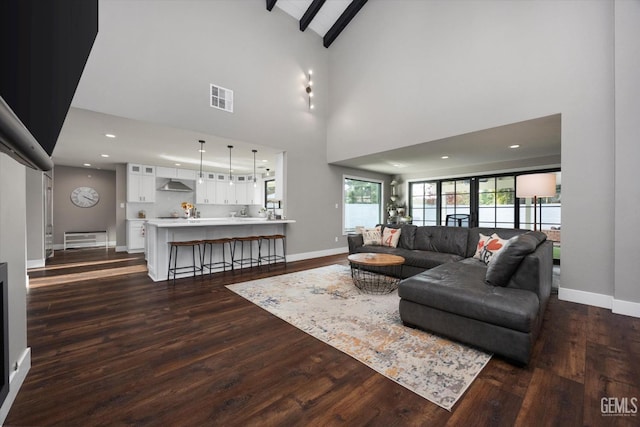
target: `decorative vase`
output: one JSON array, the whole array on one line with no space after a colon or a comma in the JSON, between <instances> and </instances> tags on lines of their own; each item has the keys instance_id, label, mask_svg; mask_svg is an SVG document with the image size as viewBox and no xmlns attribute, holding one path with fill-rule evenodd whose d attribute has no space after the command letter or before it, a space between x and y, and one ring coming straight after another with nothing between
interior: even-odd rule
<instances>
[{"instance_id":1,"label":"decorative vase","mask_svg":"<svg viewBox=\"0 0 640 427\"><path fill-rule=\"evenodd\" d=\"M184 212L184 216L185 218L189 218L191 216L191 212L190 209L185 209Z\"/></svg>"}]
</instances>

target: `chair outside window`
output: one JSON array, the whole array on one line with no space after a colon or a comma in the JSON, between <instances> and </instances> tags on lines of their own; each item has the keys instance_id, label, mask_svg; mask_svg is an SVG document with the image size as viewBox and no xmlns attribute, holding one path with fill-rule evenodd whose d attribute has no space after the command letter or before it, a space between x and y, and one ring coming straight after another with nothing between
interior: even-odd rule
<instances>
[{"instance_id":1,"label":"chair outside window","mask_svg":"<svg viewBox=\"0 0 640 427\"><path fill-rule=\"evenodd\" d=\"M459 227L469 227L469 222L470 214L447 214L446 217L446 226Z\"/></svg>"}]
</instances>

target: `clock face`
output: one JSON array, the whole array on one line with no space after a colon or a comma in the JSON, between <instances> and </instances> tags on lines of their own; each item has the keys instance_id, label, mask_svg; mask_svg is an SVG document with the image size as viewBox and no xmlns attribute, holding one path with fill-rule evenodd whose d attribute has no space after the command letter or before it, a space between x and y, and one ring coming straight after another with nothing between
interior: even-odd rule
<instances>
[{"instance_id":1,"label":"clock face","mask_svg":"<svg viewBox=\"0 0 640 427\"><path fill-rule=\"evenodd\" d=\"M71 199L72 203L79 207L87 208L95 206L99 200L99 196L98 192L94 189L90 187L78 187L71 192Z\"/></svg>"}]
</instances>

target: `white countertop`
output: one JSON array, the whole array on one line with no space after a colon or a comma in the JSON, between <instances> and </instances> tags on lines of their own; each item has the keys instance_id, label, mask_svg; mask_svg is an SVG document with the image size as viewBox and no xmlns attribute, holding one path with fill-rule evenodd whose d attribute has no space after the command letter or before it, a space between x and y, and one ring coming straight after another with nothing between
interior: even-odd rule
<instances>
[{"instance_id":1,"label":"white countertop","mask_svg":"<svg viewBox=\"0 0 640 427\"><path fill-rule=\"evenodd\" d=\"M241 217L231 218L228 217L224 218L202 218L188 219L184 218L170 219L151 219L147 220L147 224L162 228L183 227L206 226L226 226L231 225L235 226L269 224L283 224L294 223L297 221L291 219L269 220L265 218L253 217Z\"/></svg>"}]
</instances>

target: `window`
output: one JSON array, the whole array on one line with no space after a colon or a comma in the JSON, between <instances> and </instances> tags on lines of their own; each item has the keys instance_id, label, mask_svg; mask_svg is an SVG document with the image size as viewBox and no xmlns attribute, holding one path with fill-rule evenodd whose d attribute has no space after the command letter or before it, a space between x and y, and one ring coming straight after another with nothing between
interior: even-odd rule
<instances>
[{"instance_id":1,"label":"window","mask_svg":"<svg viewBox=\"0 0 640 427\"><path fill-rule=\"evenodd\" d=\"M416 182L411 184L409 189L410 193L410 211L409 213L412 218L413 224L420 225L438 225L438 197L437 182Z\"/></svg>"},{"instance_id":2,"label":"window","mask_svg":"<svg viewBox=\"0 0 640 427\"><path fill-rule=\"evenodd\" d=\"M445 225L446 215L453 214L470 214L470 208L471 182L470 178L465 180L459 180L443 181L441 189L441 225Z\"/></svg>"},{"instance_id":3,"label":"window","mask_svg":"<svg viewBox=\"0 0 640 427\"><path fill-rule=\"evenodd\" d=\"M264 205L266 209L279 209L281 206L280 201L275 199L276 187L275 179L274 179L264 181L265 189L264 193L265 195Z\"/></svg>"},{"instance_id":4,"label":"window","mask_svg":"<svg viewBox=\"0 0 640 427\"><path fill-rule=\"evenodd\" d=\"M344 233L354 232L357 226L373 227L381 222L382 208L382 181L364 179L353 177L344 177L343 194L343 204L344 208L343 229Z\"/></svg>"},{"instance_id":5,"label":"window","mask_svg":"<svg viewBox=\"0 0 640 427\"><path fill-rule=\"evenodd\" d=\"M478 225L482 227L515 228L515 176L502 176L500 177L478 178Z\"/></svg>"}]
</instances>

